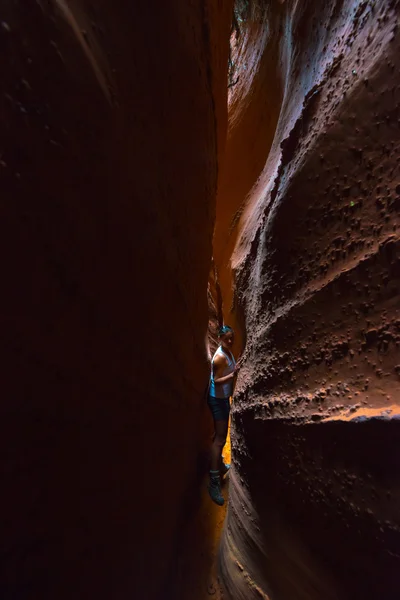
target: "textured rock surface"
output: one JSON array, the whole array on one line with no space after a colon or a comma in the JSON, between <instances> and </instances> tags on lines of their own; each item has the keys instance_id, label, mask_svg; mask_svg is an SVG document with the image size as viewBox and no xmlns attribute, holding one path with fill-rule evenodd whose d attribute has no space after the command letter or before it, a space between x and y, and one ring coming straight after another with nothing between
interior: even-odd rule
<instances>
[{"instance_id":1,"label":"textured rock surface","mask_svg":"<svg viewBox=\"0 0 400 600\"><path fill-rule=\"evenodd\" d=\"M208 350L210 361L218 346L218 330L223 324L222 300L220 286L214 262L212 260L212 266L209 277L207 294L208 298L209 323L208 328Z\"/></svg>"},{"instance_id":2,"label":"textured rock surface","mask_svg":"<svg viewBox=\"0 0 400 600\"><path fill-rule=\"evenodd\" d=\"M1 140L0 144L2 301L1 306L2 384L0 443L2 493L0 593L1 599L152 598L168 596L166 584L197 452L196 428L204 414L204 382L208 372L205 339L207 324L207 281L210 263L219 142L225 138L226 108L226 70L231 3L171 1L153 4L146 1L3 1L0 16L1 77Z\"/></svg>"},{"instance_id":3,"label":"textured rock surface","mask_svg":"<svg viewBox=\"0 0 400 600\"><path fill-rule=\"evenodd\" d=\"M394 600L398 595L398 574L400 566L399 449L400 248L399 243L400 171L400 37L398 27L399 2L268 2L261 24L250 24L237 46L240 81L231 90L227 157L220 183L215 256L222 288L225 320L242 324L246 344L234 411L233 470L228 517L221 553L222 573L229 597L237 599L264 598L303 600L371 598ZM236 195L230 215L225 214L236 177L248 197L245 203ZM240 151L239 140L245 137L254 141L254 154ZM237 285L235 302L229 289L232 267ZM268 109L277 102L273 118Z\"/></svg>"}]
</instances>

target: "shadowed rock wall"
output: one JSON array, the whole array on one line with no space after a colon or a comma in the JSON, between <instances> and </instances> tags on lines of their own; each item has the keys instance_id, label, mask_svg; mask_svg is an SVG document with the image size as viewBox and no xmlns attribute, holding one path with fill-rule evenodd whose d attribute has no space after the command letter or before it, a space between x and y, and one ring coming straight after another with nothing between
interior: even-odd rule
<instances>
[{"instance_id":1,"label":"shadowed rock wall","mask_svg":"<svg viewBox=\"0 0 400 600\"><path fill-rule=\"evenodd\" d=\"M225 152L219 173L215 231L213 247L215 266L222 291L224 316L226 322L236 329L235 351L239 351L243 344L244 327L241 318L241 311L237 310L238 298L234 296L234 290L231 267L231 260L240 227L245 201L255 182L262 172L273 140L282 99L282 78L276 67L279 57L279 43L281 32L278 23L274 28L265 26L265 21L258 17L248 22L239 35L234 32L231 38L232 60L235 66L234 80L236 84L229 89L228 96L229 119ZM268 13L270 19L275 23L280 16Z\"/></svg>"},{"instance_id":2,"label":"shadowed rock wall","mask_svg":"<svg viewBox=\"0 0 400 600\"><path fill-rule=\"evenodd\" d=\"M3 1L0 16L1 105L0 138L2 299L1 304L2 380L0 439L2 494L0 593L1 599L146 598L167 597L166 584L193 474L198 442L197 427L205 409L203 394L208 372L205 340L207 328L207 282L210 265L218 157L226 126L226 72L231 2L150 2L146 1Z\"/></svg>"},{"instance_id":3,"label":"shadowed rock wall","mask_svg":"<svg viewBox=\"0 0 400 600\"><path fill-rule=\"evenodd\" d=\"M266 2L263 25L250 23L237 46L237 56L246 56L247 63L240 63L238 83L230 93L228 143L224 171L246 183L247 198L238 198L229 216L240 214L229 230L227 214L216 227L217 245L234 248L233 256L218 262L226 321L230 309L245 334L246 344L233 413L233 461L228 518L221 551L221 568L228 595L233 599L270 598L277 600L306 600L368 598L394 600L398 594L400 533L399 492L399 434L400 257L399 236L400 174L400 94L398 2L270 2ZM229 145L246 121L246 135L258 145L262 113L282 96L275 110L276 119L263 134L265 146L254 151L255 156ZM217 194L224 212L231 192L224 176ZM261 57L269 44L275 60L269 66ZM229 289L232 270L235 276L235 299ZM260 49L261 29L266 37Z\"/></svg>"}]
</instances>

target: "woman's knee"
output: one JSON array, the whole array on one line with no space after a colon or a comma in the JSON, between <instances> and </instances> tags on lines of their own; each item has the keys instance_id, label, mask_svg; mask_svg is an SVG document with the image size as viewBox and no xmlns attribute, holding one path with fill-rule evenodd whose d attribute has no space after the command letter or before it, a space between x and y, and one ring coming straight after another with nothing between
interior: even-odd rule
<instances>
[{"instance_id":1,"label":"woman's knee","mask_svg":"<svg viewBox=\"0 0 400 600\"><path fill-rule=\"evenodd\" d=\"M226 434L224 434L218 433L220 434L216 434L214 440L214 444L219 447L223 448L226 442Z\"/></svg>"},{"instance_id":2,"label":"woman's knee","mask_svg":"<svg viewBox=\"0 0 400 600\"><path fill-rule=\"evenodd\" d=\"M228 420L219 420L214 422L215 434L218 435L226 437L228 429Z\"/></svg>"}]
</instances>

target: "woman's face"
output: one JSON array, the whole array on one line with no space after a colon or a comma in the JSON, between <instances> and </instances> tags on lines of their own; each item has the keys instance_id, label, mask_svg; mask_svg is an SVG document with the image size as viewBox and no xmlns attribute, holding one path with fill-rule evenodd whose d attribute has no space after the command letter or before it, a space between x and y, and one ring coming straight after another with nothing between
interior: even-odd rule
<instances>
[{"instance_id":1,"label":"woman's face","mask_svg":"<svg viewBox=\"0 0 400 600\"><path fill-rule=\"evenodd\" d=\"M221 346L225 349L229 350L233 347L234 339L234 333L232 332L227 332L226 334L222 335L220 339L221 341Z\"/></svg>"}]
</instances>

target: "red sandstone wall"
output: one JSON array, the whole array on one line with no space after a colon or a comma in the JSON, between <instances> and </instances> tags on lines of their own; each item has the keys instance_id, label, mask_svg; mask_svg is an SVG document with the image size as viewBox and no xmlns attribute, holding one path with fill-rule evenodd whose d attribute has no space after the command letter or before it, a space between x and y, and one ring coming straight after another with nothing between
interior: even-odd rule
<instances>
[{"instance_id":1,"label":"red sandstone wall","mask_svg":"<svg viewBox=\"0 0 400 600\"><path fill-rule=\"evenodd\" d=\"M270 31L263 22L258 20L249 24L238 38L232 37L231 43L233 60L236 66L234 80L238 82L228 91L229 120L225 152L219 173L217 202L213 252L220 285L223 292L223 308L225 321L236 329L236 352L243 346L241 314L237 309L238 298L233 296L231 261L240 225L245 200L264 167L273 139L282 99L282 84L280 75L275 67L278 58L280 31L278 25ZM270 15L272 20L276 21L276 15Z\"/></svg>"},{"instance_id":2,"label":"red sandstone wall","mask_svg":"<svg viewBox=\"0 0 400 600\"><path fill-rule=\"evenodd\" d=\"M223 324L223 314L221 290L214 261L212 261L207 290L208 300L209 321L208 328L208 350L210 361L219 344L218 335L218 330Z\"/></svg>"},{"instance_id":3,"label":"red sandstone wall","mask_svg":"<svg viewBox=\"0 0 400 600\"><path fill-rule=\"evenodd\" d=\"M231 98L227 158L219 185L219 202L216 232L225 311L229 311L232 295L229 289L232 267L235 274L236 319L242 319L246 345L233 414L233 461L228 518L221 553L222 573L229 597L236 599L313 600L369 598L391 600L398 597L400 531L399 494L399 438L400 250L399 246L400 158L399 112L400 104L399 2L345 2L268 2L263 30L251 24L239 50L258 66L243 68L241 83ZM282 96L264 137L264 146L260 148L261 115ZM231 193L236 181L248 195L245 202ZM263 50L270 45L274 61L262 64ZM239 218L231 229L226 225L240 207ZM242 148L234 140L246 138L248 144ZM226 209L232 196L235 202L229 215ZM267 32L260 50L261 30ZM235 245L232 261L227 258Z\"/></svg>"},{"instance_id":4,"label":"red sandstone wall","mask_svg":"<svg viewBox=\"0 0 400 600\"><path fill-rule=\"evenodd\" d=\"M2 389L0 428L2 493L0 592L1 599L152 598L167 596L166 582L195 464L198 424L204 409L204 385L208 372L205 338L207 325L207 281L210 264L217 163L226 124L226 70L231 2L150 2L146 1L3 1L0 15L1 107L0 167L1 187L1 303Z\"/></svg>"}]
</instances>

